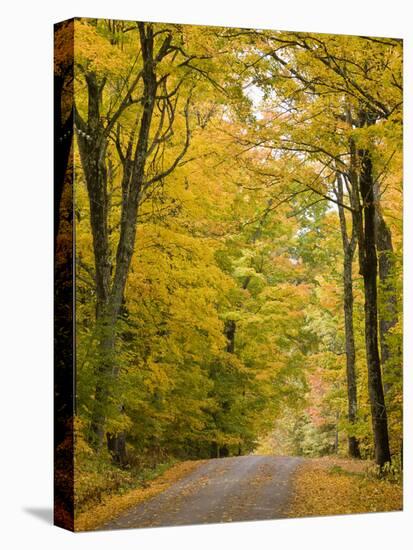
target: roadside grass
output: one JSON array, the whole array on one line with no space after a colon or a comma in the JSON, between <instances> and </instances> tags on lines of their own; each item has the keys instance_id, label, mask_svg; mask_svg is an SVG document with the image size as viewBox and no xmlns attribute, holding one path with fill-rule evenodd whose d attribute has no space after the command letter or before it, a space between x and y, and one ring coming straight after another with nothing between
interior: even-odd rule
<instances>
[{"instance_id":1,"label":"roadside grass","mask_svg":"<svg viewBox=\"0 0 413 550\"><path fill-rule=\"evenodd\" d=\"M108 521L114 519L127 509L140 503L160 493L179 480L188 474L204 461L188 461L171 464L172 463L163 464L154 470L152 469L136 480L134 488L119 487L118 491L102 495L99 503L90 504L87 508L79 512L75 516L75 531L83 531L96 530Z\"/></svg>"},{"instance_id":2,"label":"roadside grass","mask_svg":"<svg viewBox=\"0 0 413 550\"><path fill-rule=\"evenodd\" d=\"M378 478L372 475L372 465L364 461L338 458L334 457L326 457L318 459L309 459L298 469L293 482L294 494L287 517L304 517L349 514L398 511L403 510L402 487L401 479L397 482Z\"/></svg>"}]
</instances>

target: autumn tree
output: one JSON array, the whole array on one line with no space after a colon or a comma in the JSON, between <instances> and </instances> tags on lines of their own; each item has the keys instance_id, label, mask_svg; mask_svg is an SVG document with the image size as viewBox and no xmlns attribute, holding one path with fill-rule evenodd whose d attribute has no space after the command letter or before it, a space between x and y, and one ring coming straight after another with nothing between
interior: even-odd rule
<instances>
[{"instance_id":1,"label":"autumn tree","mask_svg":"<svg viewBox=\"0 0 413 550\"><path fill-rule=\"evenodd\" d=\"M363 277L365 290L365 331L372 420L376 444L376 460L381 465L390 460L386 408L384 400L381 366L379 353L376 232L381 231L381 249L386 241L390 247L384 223L379 229L377 193L374 201L374 189L382 174L380 164L373 166L374 147L373 134L384 135L379 123L391 132L400 113L401 99L400 55L397 41L344 37L322 37L307 34L251 32L261 49L258 58L255 51L245 64L255 82L262 86L272 104L277 106L271 135L267 121L261 124L263 130L255 137L242 136L247 147L256 146L291 153L322 165L319 171L312 180L304 179L303 187L313 194L337 204L338 200L331 194L338 170L347 181L351 204L338 204L352 212L352 220L358 239L360 273ZM379 94L385 87L389 90L385 97ZM364 47L367 42L370 48L368 55ZM310 130L322 133L310 135Z\"/></svg>"},{"instance_id":2,"label":"autumn tree","mask_svg":"<svg viewBox=\"0 0 413 550\"><path fill-rule=\"evenodd\" d=\"M172 171L184 155L189 143L189 110L190 92L186 90L186 98L182 106L180 94L187 72L174 79L164 70L160 71L161 64L183 52L179 45L174 45L171 30L166 28L155 30L152 24L138 23L131 31L139 34L139 49L122 57L115 44L108 42L105 33L111 34L111 28L95 29L89 22L79 22L79 55L78 76L87 93L86 106L75 105L75 120L79 149L88 192L94 255L94 279L96 286L96 321L100 345L100 363L97 368L97 379L95 393L95 409L92 421L92 429L98 445L102 444L104 434L105 412L114 376L117 370L113 357L118 317L121 309L127 277L134 249L139 207L144 197ZM116 253L112 251L110 232L111 198L108 188L112 167L110 156L111 141L115 142L122 168L120 227ZM167 167L158 164L157 157L162 155L166 143L172 136L174 124L181 108L186 122L186 134L182 140L181 149ZM132 63L125 79L116 64L121 57L121 69ZM99 64L94 47L108 64L102 68ZM189 58L185 53L181 65ZM105 96L107 89L112 92ZM149 157L152 163L148 168Z\"/></svg>"}]
</instances>

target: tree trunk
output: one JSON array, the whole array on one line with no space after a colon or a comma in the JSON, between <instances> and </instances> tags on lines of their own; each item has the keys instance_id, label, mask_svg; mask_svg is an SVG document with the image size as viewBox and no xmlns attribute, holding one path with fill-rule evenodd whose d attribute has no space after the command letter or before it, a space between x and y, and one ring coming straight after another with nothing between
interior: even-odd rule
<instances>
[{"instance_id":1,"label":"tree trunk","mask_svg":"<svg viewBox=\"0 0 413 550\"><path fill-rule=\"evenodd\" d=\"M225 322L224 329L224 333L226 337L227 341L226 350L229 353L234 353L235 349L235 342L236 324L235 320L228 320Z\"/></svg>"},{"instance_id":2,"label":"tree trunk","mask_svg":"<svg viewBox=\"0 0 413 550\"><path fill-rule=\"evenodd\" d=\"M89 200L90 220L92 234L95 265L96 304L96 334L98 341L99 364L95 367L96 382L94 404L91 423L91 441L98 449L102 446L104 439L104 421L109 393L109 378L108 373L111 368L112 353L114 348L115 330L108 311L110 293L112 265L110 259L110 252L108 234L108 213L107 172L105 162L106 143L103 136L104 130L100 115L100 107L103 85L98 82L95 73L89 73L86 79L88 90L88 124L82 124L76 116L77 125L79 150L87 187Z\"/></svg>"},{"instance_id":3,"label":"tree trunk","mask_svg":"<svg viewBox=\"0 0 413 550\"><path fill-rule=\"evenodd\" d=\"M356 360L354 336L353 315L353 295L352 266L353 252L348 249L344 251L344 269L343 273L344 295L345 340L346 360L347 393L348 399L348 420L353 426L357 420L357 390L356 367ZM350 457L360 458L359 443L355 435L348 436L348 448Z\"/></svg>"},{"instance_id":4,"label":"tree trunk","mask_svg":"<svg viewBox=\"0 0 413 550\"><path fill-rule=\"evenodd\" d=\"M115 323L107 316L103 315L97 319L98 352L99 362L95 370L96 382L94 400L94 407L92 412L91 427L91 441L98 449L102 447L104 441L106 412L110 395L110 388L113 382L114 366L113 359L115 344Z\"/></svg>"},{"instance_id":5,"label":"tree trunk","mask_svg":"<svg viewBox=\"0 0 413 550\"><path fill-rule=\"evenodd\" d=\"M339 448L339 414L337 411L336 416L335 430L334 443L334 454L338 454Z\"/></svg>"},{"instance_id":6,"label":"tree trunk","mask_svg":"<svg viewBox=\"0 0 413 550\"><path fill-rule=\"evenodd\" d=\"M391 460L388 433L387 414L384 397L381 368L378 344L377 280L377 260L375 230L375 221L374 182L372 174L372 163L370 153L366 150L359 150L358 155L360 166L360 176L359 181L363 210L362 231L363 229L362 239L359 238L360 272L364 281L365 307L365 337L368 374L368 386L375 446L375 460L380 467Z\"/></svg>"},{"instance_id":7,"label":"tree trunk","mask_svg":"<svg viewBox=\"0 0 413 550\"><path fill-rule=\"evenodd\" d=\"M390 351L387 339L391 328L395 326L398 320L396 289L392 280L394 266L393 249L391 233L384 219L380 209L380 191L377 183L375 186L375 203L376 205L375 218L376 240L378 255L379 278L380 282L379 293L380 297L379 318L380 344L381 362L384 374L386 368L386 364L390 356ZM385 392L389 389L384 385Z\"/></svg>"},{"instance_id":8,"label":"tree trunk","mask_svg":"<svg viewBox=\"0 0 413 550\"><path fill-rule=\"evenodd\" d=\"M97 300L96 305L96 323L100 361L96 369L95 406L92 412L91 431L94 442L99 449L103 443L105 430L104 425L110 390L118 370L114 362L114 356L116 333L116 323L121 309L127 277L134 249L140 196L144 178L145 166L148 150L149 135L155 102L157 84L153 54L153 31L150 24L145 32L145 24L139 24L144 65L142 73L143 85L143 111L140 119L139 132L133 159L128 159L131 165L127 172L127 181L122 184L127 188L123 195L120 233L115 262L111 262L111 253L108 235L108 215L107 170L105 162L108 136L99 112L105 80L99 82L93 72L86 74L88 90L88 121L84 123L76 110L79 149L88 191L95 263L95 276ZM110 440L113 447L115 435L111 433Z\"/></svg>"},{"instance_id":9,"label":"tree trunk","mask_svg":"<svg viewBox=\"0 0 413 550\"><path fill-rule=\"evenodd\" d=\"M122 433L114 435L109 433L107 435L107 441L108 449L112 456L114 461L121 466L125 466L127 457L126 454L126 435L123 431Z\"/></svg>"},{"instance_id":10,"label":"tree trunk","mask_svg":"<svg viewBox=\"0 0 413 550\"><path fill-rule=\"evenodd\" d=\"M337 176L337 188L336 193L338 206L343 249L343 300L345 335L346 371L348 406L348 420L353 426L357 420L357 387L356 364L356 357L354 335L353 312L353 285L352 264L357 241L355 224L353 223L351 240L348 236L344 207L342 206L344 198L342 177L339 173ZM360 452L358 439L353 435L348 436L348 448L349 456L356 458L360 458Z\"/></svg>"}]
</instances>

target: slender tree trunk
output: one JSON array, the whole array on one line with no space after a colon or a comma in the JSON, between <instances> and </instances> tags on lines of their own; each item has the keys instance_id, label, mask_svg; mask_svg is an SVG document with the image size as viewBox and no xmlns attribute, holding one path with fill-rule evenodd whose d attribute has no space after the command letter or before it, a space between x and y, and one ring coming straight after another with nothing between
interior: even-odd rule
<instances>
[{"instance_id":1,"label":"slender tree trunk","mask_svg":"<svg viewBox=\"0 0 413 550\"><path fill-rule=\"evenodd\" d=\"M107 441L108 449L114 458L115 462L121 466L125 466L127 460L126 451L126 434L124 433L114 435L107 433Z\"/></svg>"},{"instance_id":2,"label":"slender tree trunk","mask_svg":"<svg viewBox=\"0 0 413 550\"><path fill-rule=\"evenodd\" d=\"M335 430L334 445L334 454L338 454L339 448L339 414L337 411L336 416Z\"/></svg>"},{"instance_id":3,"label":"slender tree trunk","mask_svg":"<svg viewBox=\"0 0 413 550\"><path fill-rule=\"evenodd\" d=\"M235 342L236 324L235 320L228 320L225 322L224 329L224 333L226 337L227 341L226 350L229 353L234 353L235 349Z\"/></svg>"},{"instance_id":4,"label":"slender tree trunk","mask_svg":"<svg viewBox=\"0 0 413 550\"><path fill-rule=\"evenodd\" d=\"M353 317L353 282L352 265L357 241L355 224L353 223L351 239L348 236L346 220L343 204L344 197L342 176L338 173L337 178L337 188L336 193L338 205L343 249L343 304L344 314L345 336L346 368L347 391L348 407L348 419L351 425L355 425L357 421L357 390L356 359ZM360 458L360 452L358 439L353 435L348 436L348 451L350 456L356 458Z\"/></svg>"},{"instance_id":5,"label":"slender tree trunk","mask_svg":"<svg viewBox=\"0 0 413 550\"><path fill-rule=\"evenodd\" d=\"M344 254L344 270L343 274L344 294L345 341L346 357L347 397L348 395L348 417L350 424L354 425L357 420L357 390L356 367L356 360L354 336L353 315L353 294L352 265L353 253L347 249ZM348 448L350 457L360 458L359 443L355 435L348 436Z\"/></svg>"},{"instance_id":6,"label":"slender tree trunk","mask_svg":"<svg viewBox=\"0 0 413 550\"><path fill-rule=\"evenodd\" d=\"M375 460L378 465L382 466L391 460L389 444L387 414L384 397L378 342L377 278L377 260L375 230L375 221L374 182L372 172L372 163L370 153L366 150L359 150L358 155L360 166L360 176L359 181L363 210L363 230L362 239L359 238L360 266L360 271L364 281L365 307L365 337L368 374L368 385L375 445Z\"/></svg>"}]
</instances>

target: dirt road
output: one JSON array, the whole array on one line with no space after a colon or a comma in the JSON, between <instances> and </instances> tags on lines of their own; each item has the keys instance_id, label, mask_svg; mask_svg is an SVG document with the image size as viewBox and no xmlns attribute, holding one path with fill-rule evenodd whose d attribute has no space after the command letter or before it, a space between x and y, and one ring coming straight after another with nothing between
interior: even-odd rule
<instances>
[{"instance_id":1,"label":"dirt road","mask_svg":"<svg viewBox=\"0 0 413 550\"><path fill-rule=\"evenodd\" d=\"M100 529L112 529L180 525L283 518L285 515L291 494L291 477L302 459L294 457L254 456L244 456L209 460L203 463L187 476L160 494L130 509L119 517L103 525Z\"/></svg>"}]
</instances>

